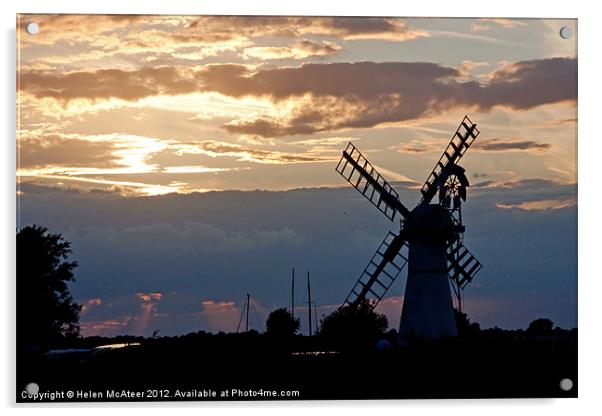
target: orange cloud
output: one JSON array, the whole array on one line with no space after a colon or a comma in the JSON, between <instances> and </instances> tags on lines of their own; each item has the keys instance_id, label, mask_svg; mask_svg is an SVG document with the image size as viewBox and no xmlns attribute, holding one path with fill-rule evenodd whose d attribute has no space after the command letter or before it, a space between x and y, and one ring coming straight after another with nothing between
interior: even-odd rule
<instances>
[{"instance_id":1,"label":"orange cloud","mask_svg":"<svg viewBox=\"0 0 602 416\"><path fill-rule=\"evenodd\" d=\"M569 197L571 198L557 199L545 199L541 200L529 201L519 203L509 204L500 203L496 203L496 207L502 209L515 209L525 211L533 211L552 210L568 208L573 207L577 205L577 201L576 197Z\"/></svg>"},{"instance_id":2,"label":"orange cloud","mask_svg":"<svg viewBox=\"0 0 602 416\"><path fill-rule=\"evenodd\" d=\"M154 17L150 16L134 15L98 15L88 14L84 15L70 14L18 14L17 29L21 39L25 46L32 44L43 44L47 45L63 41L82 41L87 40L96 35L127 27L136 23L145 22L149 22L161 18L158 16ZM37 22L40 28L39 32L34 36L29 35L26 31L26 25L31 22Z\"/></svg>"},{"instance_id":3,"label":"orange cloud","mask_svg":"<svg viewBox=\"0 0 602 416\"><path fill-rule=\"evenodd\" d=\"M98 298L91 298L93 299L89 299L83 304L81 306L80 315L84 315L89 312L92 307L97 306L102 304L102 299Z\"/></svg>"},{"instance_id":4,"label":"orange cloud","mask_svg":"<svg viewBox=\"0 0 602 416\"><path fill-rule=\"evenodd\" d=\"M162 293L156 292L154 293L138 293L136 294L137 298L143 301L144 302L150 302L154 300L161 300L162 296Z\"/></svg>"},{"instance_id":5,"label":"orange cloud","mask_svg":"<svg viewBox=\"0 0 602 416\"><path fill-rule=\"evenodd\" d=\"M21 67L47 65L53 68L60 68L64 65L74 65L82 67L96 66L99 61L115 58L121 62L125 61L142 63L159 62L169 63L184 60L199 60L226 52L263 59L281 59L286 56L292 59L305 57L330 55L338 50L338 46L326 39L319 42L303 38L309 36L317 36L344 40L371 39L400 42L430 36L427 31L408 26L403 18L362 17L238 16L154 16L132 15L18 15L19 47L26 48L32 45L60 45L62 50L68 52L57 55L37 54L35 61L24 60ZM282 48L262 45L267 36L293 39L298 41ZM40 32L35 36L27 35L25 25L34 20L40 25Z\"/></svg>"},{"instance_id":6,"label":"orange cloud","mask_svg":"<svg viewBox=\"0 0 602 416\"><path fill-rule=\"evenodd\" d=\"M507 29L513 29L519 27L525 26L526 23L518 19L496 18L483 18L479 20L487 23L492 23Z\"/></svg>"},{"instance_id":7,"label":"orange cloud","mask_svg":"<svg viewBox=\"0 0 602 416\"><path fill-rule=\"evenodd\" d=\"M112 336L125 334L124 330L128 327L129 324L135 317L127 315L115 319L97 320L85 320L80 322L80 329L84 336Z\"/></svg>"},{"instance_id":8,"label":"orange cloud","mask_svg":"<svg viewBox=\"0 0 602 416\"><path fill-rule=\"evenodd\" d=\"M157 310L157 303L154 301L159 301L162 297L162 293L156 292L152 293L137 293L136 296L141 301L139 314L135 317L136 325L136 334L144 334L147 328L151 318L151 316L155 314Z\"/></svg>"}]
</instances>

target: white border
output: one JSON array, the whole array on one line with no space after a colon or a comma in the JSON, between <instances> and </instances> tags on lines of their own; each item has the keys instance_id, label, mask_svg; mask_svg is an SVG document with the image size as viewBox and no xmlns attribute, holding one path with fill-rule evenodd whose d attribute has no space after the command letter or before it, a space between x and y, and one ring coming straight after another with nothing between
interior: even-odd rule
<instances>
[{"instance_id":1,"label":"white border","mask_svg":"<svg viewBox=\"0 0 602 416\"><path fill-rule=\"evenodd\" d=\"M597 266L600 232L600 165L597 155L602 154L601 140L599 136L600 84L600 16L593 1L561 1L529 2L524 0L484 1L403 1L389 2L374 0L361 2L312 0L292 1L274 0L192 1L188 0L144 1L103 0L95 2L22 0L2 2L2 96L0 103L5 134L3 138L1 180L3 200L1 220L0 262L3 266L1 310L3 319L0 400L3 406L13 407L14 389L14 305L15 157L15 13L112 13L157 14L214 14L345 15L487 17L556 17L579 19L579 297L579 400L489 400L353 402L297 402L177 404L181 411L193 412L223 409L254 414L278 413L305 414L318 411L333 412L336 407L349 414L363 414L375 410L379 412L415 412L475 415L485 412L492 415L514 412L544 413L549 415L594 414L599 406L601 366L601 318L602 277ZM52 413L83 413L82 405L64 406L47 406L40 411ZM103 415L109 407L124 407L128 410L141 405L98 405L86 412ZM150 404L144 406L146 412L161 414L176 404ZM36 407L22 406L27 412L35 411Z\"/></svg>"}]
</instances>

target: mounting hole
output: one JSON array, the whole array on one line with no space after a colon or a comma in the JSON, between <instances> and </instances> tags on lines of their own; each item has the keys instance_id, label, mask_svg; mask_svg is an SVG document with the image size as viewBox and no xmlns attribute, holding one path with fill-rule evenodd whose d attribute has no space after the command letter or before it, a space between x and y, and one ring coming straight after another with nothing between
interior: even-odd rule
<instances>
[{"instance_id":1,"label":"mounting hole","mask_svg":"<svg viewBox=\"0 0 602 416\"><path fill-rule=\"evenodd\" d=\"M562 39L570 39L572 36L572 29L569 27L565 26L560 29L559 33Z\"/></svg>"},{"instance_id":2,"label":"mounting hole","mask_svg":"<svg viewBox=\"0 0 602 416\"><path fill-rule=\"evenodd\" d=\"M38 33L39 31L39 25L35 22L31 22L26 25L26 30L30 35L34 35Z\"/></svg>"},{"instance_id":3,"label":"mounting hole","mask_svg":"<svg viewBox=\"0 0 602 416\"><path fill-rule=\"evenodd\" d=\"M573 387L573 382L572 380L568 378L565 378L561 380L559 384L561 390L566 391L570 391Z\"/></svg>"},{"instance_id":4,"label":"mounting hole","mask_svg":"<svg viewBox=\"0 0 602 416\"><path fill-rule=\"evenodd\" d=\"M28 394L33 395L38 394L39 390L39 385L36 383L31 382L33 383L29 383L25 386L25 390Z\"/></svg>"}]
</instances>

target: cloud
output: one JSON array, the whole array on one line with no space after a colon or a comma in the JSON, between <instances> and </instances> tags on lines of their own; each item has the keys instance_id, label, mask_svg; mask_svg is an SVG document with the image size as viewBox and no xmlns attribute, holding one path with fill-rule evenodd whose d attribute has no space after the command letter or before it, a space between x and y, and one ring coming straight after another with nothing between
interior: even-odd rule
<instances>
[{"instance_id":1,"label":"cloud","mask_svg":"<svg viewBox=\"0 0 602 416\"><path fill-rule=\"evenodd\" d=\"M135 319L136 323L136 328L135 330L137 334L144 334L146 331L152 316L156 313L157 309L157 302L162 299L162 293L137 293L136 296L141 302L140 306L140 310L138 314Z\"/></svg>"},{"instance_id":2,"label":"cloud","mask_svg":"<svg viewBox=\"0 0 602 416\"><path fill-rule=\"evenodd\" d=\"M548 199L528 201L519 203L497 203L496 207L500 209L515 209L513 210L532 211L553 210L576 207L577 201L576 197L568 197L570 198L556 199Z\"/></svg>"},{"instance_id":3,"label":"cloud","mask_svg":"<svg viewBox=\"0 0 602 416\"><path fill-rule=\"evenodd\" d=\"M507 139L489 139L479 138L471 147L471 149L482 152L515 152L519 151L528 152L544 152L552 148L552 144L531 140L522 140L517 138ZM442 153L450 140L422 139L413 139L408 142L390 146L391 149L403 154L441 153ZM474 177L480 177L476 173Z\"/></svg>"},{"instance_id":4,"label":"cloud","mask_svg":"<svg viewBox=\"0 0 602 416\"><path fill-rule=\"evenodd\" d=\"M20 39L25 45L32 44L43 44L47 45L62 41L81 41L82 37L98 35L111 31L121 29L143 21L147 21L160 20L159 16L153 17L138 15L113 14L98 15L90 14L85 15L69 14L48 14L44 15L24 14L19 15L17 30L20 32ZM34 36L29 35L26 31L27 24L33 21L37 22L41 30Z\"/></svg>"},{"instance_id":5,"label":"cloud","mask_svg":"<svg viewBox=\"0 0 602 416\"><path fill-rule=\"evenodd\" d=\"M291 37L299 37L309 35L321 35L345 40L376 39L391 41L406 41L422 37L429 37L428 32L408 26L404 19L396 18L368 17L326 17L278 16L203 16L195 19L186 26L189 33L209 33L227 36L242 35L248 37L270 36Z\"/></svg>"},{"instance_id":6,"label":"cloud","mask_svg":"<svg viewBox=\"0 0 602 416\"><path fill-rule=\"evenodd\" d=\"M56 189L36 191L29 186L20 200L20 222L23 226L34 223L47 225L54 232L62 232L73 247L73 259L79 262L76 281L70 288L76 300L102 299L102 304L90 309L82 320L82 328L106 328L102 334L135 333L143 301L136 294L162 293L162 300L152 300L158 306L146 325L146 336L159 327L162 335L179 334L209 327L199 313L204 310L201 302L214 301L215 310L229 310L232 301L240 312L246 291L268 308L289 303L291 266L302 272L310 270L316 301L322 305L340 305L390 226L359 193L342 183L340 188L304 189L282 192L214 192L156 197L122 198L104 193L85 193ZM477 279L482 288L470 285L466 294L467 304L481 295L491 297L492 302L521 293L525 296L514 303L515 316L522 319L511 319L503 313L492 315L488 321L492 326L513 327L527 324L528 311L554 311L562 325L574 325L574 314L566 314L556 305L573 296L576 278L576 208L530 210L496 208L496 203L519 205L532 201L569 200L576 196L576 186L539 178L506 182L497 186L470 190L463 212L467 227L464 244L486 265ZM233 314L234 320L225 319L215 330L234 330L241 315ZM418 192L399 185L400 199L406 202L416 198ZM388 294L395 298L403 293L404 274ZM401 311L397 299L392 299L389 317L397 320ZM252 328L260 326L259 314L251 310ZM546 287L545 301L552 305L548 310L542 303L541 287ZM298 305L305 292L299 292Z\"/></svg>"},{"instance_id":7,"label":"cloud","mask_svg":"<svg viewBox=\"0 0 602 416\"><path fill-rule=\"evenodd\" d=\"M156 293L137 293L136 296L139 299L144 302L149 302L157 300L161 300L162 296L163 296L162 293L154 292Z\"/></svg>"},{"instance_id":8,"label":"cloud","mask_svg":"<svg viewBox=\"0 0 602 416\"><path fill-rule=\"evenodd\" d=\"M487 31L491 29L491 27L492 26L483 24L477 23L472 23L470 27L471 31L476 32L478 32Z\"/></svg>"},{"instance_id":9,"label":"cloud","mask_svg":"<svg viewBox=\"0 0 602 416\"><path fill-rule=\"evenodd\" d=\"M80 314L81 316L85 315L90 312L90 310L96 306L102 305L102 299L100 298L91 298L82 303L81 306Z\"/></svg>"},{"instance_id":10,"label":"cloud","mask_svg":"<svg viewBox=\"0 0 602 416\"><path fill-rule=\"evenodd\" d=\"M262 115L252 119L234 121L223 126L230 132L268 137L311 133L336 129L369 127L388 122L401 122L436 114L451 108L462 107L485 111L501 106L517 110L527 110L541 105L576 100L576 60L568 57L510 63L493 72L488 82L459 81L464 75L460 70L431 63L412 63L404 62L384 63L364 62L352 63L308 64L297 67L269 69L252 72L245 67L230 65L212 65L200 71L199 78L204 82L203 89L234 97L252 96L272 99L275 103L289 99L300 100L292 113L288 118L278 119Z\"/></svg>"},{"instance_id":11,"label":"cloud","mask_svg":"<svg viewBox=\"0 0 602 416\"><path fill-rule=\"evenodd\" d=\"M335 43L326 41L316 42L309 40L302 40L291 46L258 46L245 48L243 52L243 58L248 59L256 58L265 60L278 59L302 59L310 57L323 57L335 54L342 48Z\"/></svg>"},{"instance_id":12,"label":"cloud","mask_svg":"<svg viewBox=\"0 0 602 416\"><path fill-rule=\"evenodd\" d=\"M509 64L493 72L489 83L484 88L483 93L479 95L480 100L478 104L480 108L488 109L496 105L501 105L516 109L529 109L540 105L566 101L574 101L577 97L577 60L573 58L553 58L549 59L516 62Z\"/></svg>"},{"instance_id":13,"label":"cloud","mask_svg":"<svg viewBox=\"0 0 602 416\"><path fill-rule=\"evenodd\" d=\"M221 331L232 332L236 331L244 303L231 300L199 299L198 295L192 295L184 293L172 292L160 297L158 293L140 294L128 294L112 298L106 303L98 304L99 308L91 313L81 315L80 326L84 336L135 335L150 336L154 330L159 329L161 335L178 335L196 331L200 329L211 332L217 332ZM251 299L250 308L250 327L262 331L269 311L257 299ZM241 329L244 330L244 322Z\"/></svg>"},{"instance_id":14,"label":"cloud","mask_svg":"<svg viewBox=\"0 0 602 416\"><path fill-rule=\"evenodd\" d=\"M503 105L515 108L528 108L546 103L576 99L576 60L569 58L554 58L519 62L507 65L493 72L489 83L481 84L474 82L456 82L455 78L461 75L459 70L433 63L415 62L388 62L383 63L367 62L319 64L307 64L297 67L268 69L252 72L246 67L238 65L209 65L199 72L199 76L204 84L202 89L236 97L247 96L267 96L276 101L310 94L315 97L327 96L373 100L397 94L398 105L410 99L417 99L417 105L423 106L428 99L450 100L458 104L474 105L487 110L496 105ZM564 85L559 86L554 83L563 81ZM529 97L521 96L530 93Z\"/></svg>"},{"instance_id":15,"label":"cloud","mask_svg":"<svg viewBox=\"0 0 602 416\"><path fill-rule=\"evenodd\" d=\"M396 42L401 42L429 36L427 31L408 26L403 18L362 17L238 16L154 16L132 15L20 15L18 29L21 33L19 47L25 48L37 45L60 45L62 53L58 54L52 49L37 55L35 60L23 59L22 68L43 65L62 70L65 66L86 68L107 59L139 64L158 62L177 64L188 61L196 61L226 53L257 59L299 59L307 57L321 57L333 54L341 48L331 40L343 40L347 41L373 39ZM40 24L40 32L35 36L28 35L24 28L32 19ZM266 37L279 38L291 43L285 46L265 45ZM306 37L322 37L320 41L310 40Z\"/></svg>"},{"instance_id":16,"label":"cloud","mask_svg":"<svg viewBox=\"0 0 602 416\"><path fill-rule=\"evenodd\" d=\"M201 154L213 157L234 157L239 161L266 164L310 163L316 162L330 161L334 159L307 153L295 154L277 151L252 149L236 144L211 140L206 140L199 142L192 142L176 144L172 146L176 154L182 155L187 154Z\"/></svg>"},{"instance_id":17,"label":"cloud","mask_svg":"<svg viewBox=\"0 0 602 416\"><path fill-rule=\"evenodd\" d=\"M408 94L418 94L425 87L425 83L454 77L459 74L456 69L435 64L427 63L393 62L386 63L364 62L354 63L306 64L296 67L288 67L259 70L255 72L244 66L231 64L223 65L218 64L205 66L198 75L203 84L203 90L217 92L234 97L251 96L266 96L276 101L310 94L315 97L331 96L336 97L350 96L365 99L374 99L384 94L390 94L401 89Z\"/></svg>"},{"instance_id":18,"label":"cloud","mask_svg":"<svg viewBox=\"0 0 602 416\"><path fill-rule=\"evenodd\" d=\"M524 151L530 151L530 150L538 152L549 150L552 146L551 144L543 142L538 142L530 140L519 140L513 139L509 140L503 139L486 139L482 140L477 140L472 149L488 152Z\"/></svg>"},{"instance_id":19,"label":"cloud","mask_svg":"<svg viewBox=\"0 0 602 416\"><path fill-rule=\"evenodd\" d=\"M513 29L527 25L526 23L518 19L496 18L481 18L480 21L488 23L492 23L501 27L509 29Z\"/></svg>"},{"instance_id":20,"label":"cloud","mask_svg":"<svg viewBox=\"0 0 602 416\"><path fill-rule=\"evenodd\" d=\"M201 302L202 308L200 315L205 321L207 326L210 331L223 331L232 332L236 331L236 324L238 323L241 313L239 308L234 301L223 301L205 300Z\"/></svg>"},{"instance_id":21,"label":"cloud","mask_svg":"<svg viewBox=\"0 0 602 416\"><path fill-rule=\"evenodd\" d=\"M21 76L22 90L39 98L52 98L66 104L75 99L96 101L114 98L134 102L148 96L189 94L195 92L212 92L235 98L253 97L271 100L276 108L292 107L291 111L276 112L279 116L263 113L252 118L234 120L224 125L225 129L234 133L268 137L304 134L348 128L363 128L389 122L403 122L437 114L458 106L487 112L498 105L516 110L527 110L541 105L576 100L576 58L553 58L507 64L491 73L488 82L463 81L465 74L461 70L432 63L414 62L398 62L378 63L372 62L307 64L299 66L258 70L244 65L230 64L207 65L198 70L169 67L142 68L135 70L117 70L77 71L64 74L38 70L24 71Z\"/></svg>"},{"instance_id":22,"label":"cloud","mask_svg":"<svg viewBox=\"0 0 602 416\"><path fill-rule=\"evenodd\" d=\"M162 155L185 154L188 148L188 153L199 154L198 148L193 145L181 145L178 141L158 138L123 134L105 134L89 135L67 134L49 134L41 132L27 131L20 135L18 143L18 166L17 175L21 178L70 183L69 186L81 184L116 190L123 194L163 194L173 192L189 192L205 190L184 182L191 176L182 176L170 182L162 180L169 175L214 174L240 170L235 167L210 167L198 164L196 160L183 165L161 159ZM242 159L259 163L298 163L322 160L318 157L288 154L280 152L256 151L239 148L239 152L235 155ZM141 174L156 174L145 178L133 176ZM132 175L133 180L123 180L124 175Z\"/></svg>"},{"instance_id":23,"label":"cloud","mask_svg":"<svg viewBox=\"0 0 602 416\"><path fill-rule=\"evenodd\" d=\"M405 143L403 143L392 146L389 148L403 154L418 154L435 152L442 153L447 145L446 140L420 139L415 139Z\"/></svg>"},{"instance_id":24,"label":"cloud","mask_svg":"<svg viewBox=\"0 0 602 416\"><path fill-rule=\"evenodd\" d=\"M104 69L93 71L78 71L63 73L52 71L22 71L20 75L20 84L22 89L38 98L52 98L65 104L74 99L85 99L93 101L115 98L132 101L146 97L164 94L169 95L184 94L194 92L197 88L197 84L188 70L188 77L182 71L172 67L147 67L134 70Z\"/></svg>"},{"instance_id":25,"label":"cloud","mask_svg":"<svg viewBox=\"0 0 602 416\"><path fill-rule=\"evenodd\" d=\"M159 258L176 258L195 254L202 255L209 253L237 253L250 251L282 245L289 246L295 246L302 242L301 238L296 232L289 228L273 229L256 229L245 231L229 231L216 226L196 221L186 221L180 228L163 222L136 227L128 227L121 230L117 230L110 228L90 228L85 233L85 237L101 241L108 246L113 246L120 249L122 253L128 253L134 258L152 253ZM137 297L142 301L161 300L161 293L138 293Z\"/></svg>"},{"instance_id":26,"label":"cloud","mask_svg":"<svg viewBox=\"0 0 602 416\"><path fill-rule=\"evenodd\" d=\"M19 169L27 169L51 166L59 167L89 167L112 168L123 167L119 156L114 153L118 148L110 141L91 141L71 136L66 136L55 134L33 136L24 135L19 137L18 146L19 154L18 163Z\"/></svg>"},{"instance_id":27,"label":"cloud","mask_svg":"<svg viewBox=\"0 0 602 416\"><path fill-rule=\"evenodd\" d=\"M83 336L113 336L126 334L128 333L127 329L128 325L134 318L133 316L120 316L112 319L88 319L82 318L80 321L80 329Z\"/></svg>"},{"instance_id":28,"label":"cloud","mask_svg":"<svg viewBox=\"0 0 602 416\"><path fill-rule=\"evenodd\" d=\"M562 185L567 185L549 179L537 178L527 178L529 179L524 179L505 181L498 184L501 188L513 189L522 191L526 190L543 189L553 189L557 188Z\"/></svg>"},{"instance_id":29,"label":"cloud","mask_svg":"<svg viewBox=\"0 0 602 416\"><path fill-rule=\"evenodd\" d=\"M550 125L568 125L572 124L577 123L577 118L575 117L571 118L569 118L553 120L547 123Z\"/></svg>"}]
</instances>

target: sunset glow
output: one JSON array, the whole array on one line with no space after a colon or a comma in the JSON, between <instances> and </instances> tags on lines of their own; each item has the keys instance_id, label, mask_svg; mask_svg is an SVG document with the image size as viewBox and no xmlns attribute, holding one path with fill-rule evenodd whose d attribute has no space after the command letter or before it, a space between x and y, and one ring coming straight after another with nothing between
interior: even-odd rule
<instances>
[{"instance_id":1,"label":"sunset glow","mask_svg":"<svg viewBox=\"0 0 602 416\"><path fill-rule=\"evenodd\" d=\"M181 334L198 330L235 332L244 310L245 294L251 291L250 326L262 331L269 310L288 305L291 267L311 269L319 318L337 308L390 227L334 170L346 143L352 142L400 194L400 200L412 209L424 182L466 113L482 132L462 161L470 183L466 220L470 247L487 266L465 304L486 325L521 326L522 320L544 309L570 325L577 318L572 308L576 257L571 254L577 203L577 20L545 19L478 19L233 16L19 15L17 24L18 72L17 181L18 225L43 224L70 240L79 266L73 296L81 305L81 328L84 335L137 334ZM403 300L402 282L377 306L395 328ZM308 327L302 292L294 312L302 318L302 332ZM24 30L29 21L36 21L41 29L35 37ZM539 296L536 280L545 275L546 296ZM566 25L576 36L562 40L558 31ZM555 235L569 236L565 241L548 244ZM500 314L502 310L521 310L515 314Z\"/></svg>"},{"instance_id":2,"label":"sunset glow","mask_svg":"<svg viewBox=\"0 0 602 416\"><path fill-rule=\"evenodd\" d=\"M111 16L26 16L40 23L40 33L34 37L24 32L24 20L19 21L19 178L22 183L37 183L68 188L113 190L125 195L154 195L228 189L287 189L303 186L335 186L330 165L343 141L354 140L364 149L392 149L381 156L383 169L421 183L428 153L439 153L461 115L469 112L489 129L470 162L475 171L489 171L491 155L503 153L510 176L494 176L493 180L544 178L567 183L575 183L575 166L562 161L574 159L576 107L570 84L554 81L575 66L575 41L551 42L557 28L573 22L503 19L461 20L374 18ZM466 45L449 56L444 46L453 38ZM278 179L262 183L266 164ZM520 34L522 47L517 50L512 39ZM426 161L407 166L409 156ZM495 40L497 48L487 46ZM541 166L535 173L530 167Z\"/></svg>"}]
</instances>

